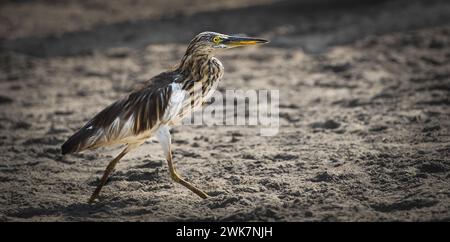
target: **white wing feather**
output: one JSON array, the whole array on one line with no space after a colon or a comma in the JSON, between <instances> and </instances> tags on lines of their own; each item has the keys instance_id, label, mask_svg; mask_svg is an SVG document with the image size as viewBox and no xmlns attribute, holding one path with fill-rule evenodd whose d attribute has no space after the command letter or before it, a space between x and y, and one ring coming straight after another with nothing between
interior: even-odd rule
<instances>
[{"instance_id":1,"label":"white wing feather","mask_svg":"<svg viewBox=\"0 0 450 242\"><path fill-rule=\"evenodd\" d=\"M187 93L186 91L182 89L182 87L180 83L172 83L170 85L172 89L171 95L169 99L168 104L166 108L163 116L161 120L164 122L168 122L172 120L178 115L181 110L185 98Z\"/></svg>"}]
</instances>

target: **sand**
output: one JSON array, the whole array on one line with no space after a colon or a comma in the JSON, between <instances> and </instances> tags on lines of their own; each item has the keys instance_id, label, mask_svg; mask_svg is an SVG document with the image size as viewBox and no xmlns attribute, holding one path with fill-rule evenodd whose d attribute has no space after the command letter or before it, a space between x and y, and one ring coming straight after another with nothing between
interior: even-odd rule
<instances>
[{"instance_id":1,"label":"sand","mask_svg":"<svg viewBox=\"0 0 450 242\"><path fill-rule=\"evenodd\" d=\"M146 2L106 1L98 0L92 4L67 0L53 5L45 1L8 1L0 4L0 17L5 20L0 30L0 221L450 221L450 3L443 1L371 1L361 4L351 1L330 2L294 1L232 1L224 6L197 0L192 6L176 5L177 1L158 1L149 6ZM120 147L109 147L67 156L60 155L60 146L70 135L104 107L127 93L135 85L175 65L183 55L187 42L197 33L207 30L229 33L242 33L270 39L272 43L259 47L231 50L217 56L225 66L225 74L218 91L230 89L256 90L271 89L280 91L280 124L278 136L263 137L256 126L178 126L173 129L174 159L180 174L210 194L210 198L204 200L171 180L159 144L149 141L121 161L101 193L100 201L90 205L86 203L108 162L120 151Z\"/></svg>"}]
</instances>

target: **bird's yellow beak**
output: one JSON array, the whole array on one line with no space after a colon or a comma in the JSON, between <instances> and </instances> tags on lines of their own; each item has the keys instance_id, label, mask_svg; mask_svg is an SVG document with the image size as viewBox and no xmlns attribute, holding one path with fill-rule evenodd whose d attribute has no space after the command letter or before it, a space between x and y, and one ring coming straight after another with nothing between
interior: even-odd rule
<instances>
[{"instance_id":1,"label":"bird's yellow beak","mask_svg":"<svg viewBox=\"0 0 450 242\"><path fill-rule=\"evenodd\" d=\"M224 44L230 47L244 46L251 45L262 44L267 43L270 41L263 39L247 37L230 36L223 40L223 44Z\"/></svg>"}]
</instances>

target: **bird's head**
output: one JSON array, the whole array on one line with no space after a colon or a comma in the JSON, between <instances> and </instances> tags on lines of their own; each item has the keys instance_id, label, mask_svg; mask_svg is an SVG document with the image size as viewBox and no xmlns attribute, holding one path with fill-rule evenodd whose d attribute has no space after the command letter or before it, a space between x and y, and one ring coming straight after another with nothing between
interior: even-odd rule
<instances>
[{"instance_id":1,"label":"bird's head","mask_svg":"<svg viewBox=\"0 0 450 242\"><path fill-rule=\"evenodd\" d=\"M202 32L192 39L189 45L188 50L194 51L198 53L212 53L218 50L227 49L236 47L241 46L246 46L267 43L270 41L264 39L247 37L233 36L212 32Z\"/></svg>"}]
</instances>

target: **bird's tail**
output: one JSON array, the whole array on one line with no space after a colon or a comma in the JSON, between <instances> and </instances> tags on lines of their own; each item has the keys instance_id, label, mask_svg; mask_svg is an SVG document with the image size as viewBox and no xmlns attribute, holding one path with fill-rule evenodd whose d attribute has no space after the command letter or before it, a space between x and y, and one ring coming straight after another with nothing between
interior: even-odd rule
<instances>
[{"instance_id":1,"label":"bird's tail","mask_svg":"<svg viewBox=\"0 0 450 242\"><path fill-rule=\"evenodd\" d=\"M84 150L92 146L95 141L96 141L95 137L98 130L95 127L94 129L91 125L88 129L86 125L71 136L61 147L61 152L64 156L66 154L75 153Z\"/></svg>"}]
</instances>

